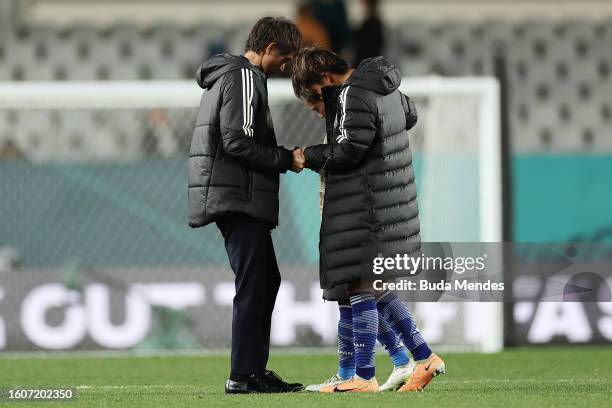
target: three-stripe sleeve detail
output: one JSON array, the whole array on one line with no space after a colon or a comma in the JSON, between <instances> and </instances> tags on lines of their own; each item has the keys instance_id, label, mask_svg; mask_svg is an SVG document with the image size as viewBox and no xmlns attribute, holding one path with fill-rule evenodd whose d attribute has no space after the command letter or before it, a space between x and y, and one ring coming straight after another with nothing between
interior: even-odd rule
<instances>
[{"instance_id":1,"label":"three-stripe sleeve detail","mask_svg":"<svg viewBox=\"0 0 612 408\"><path fill-rule=\"evenodd\" d=\"M253 97L253 90L254 86L253 81L253 74L249 69L243 68L241 69L242 79L242 91L243 113L243 125L242 129L247 136L253 137L253 107L252 103Z\"/></svg>"},{"instance_id":2,"label":"three-stripe sleeve detail","mask_svg":"<svg viewBox=\"0 0 612 408\"><path fill-rule=\"evenodd\" d=\"M341 106L341 115L339 127L340 133L336 139L337 142L340 143L346 140L349 140L346 129L344 126L344 122L346 117L346 99L348 91L351 86L347 86L341 93L339 98Z\"/></svg>"}]
</instances>

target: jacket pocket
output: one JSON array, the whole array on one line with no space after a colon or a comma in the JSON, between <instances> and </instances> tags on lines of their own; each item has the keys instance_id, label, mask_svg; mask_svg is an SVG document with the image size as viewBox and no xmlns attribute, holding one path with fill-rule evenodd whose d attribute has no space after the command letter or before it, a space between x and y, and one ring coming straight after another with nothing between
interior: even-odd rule
<instances>
[{"instance_id":1,"label":"jacket pocket","mask_svg":"<svg viewBox=\"0 0 612 408\"><path fill-rule=\"evenodd\" d=\"M239 190L240 192L240 199L246 201L251 201L252 197L252 183L253 185L252 176L252 172L248 169L242 165L238 164L237 166L240 174Z\"/></svg>"}]
</instances>

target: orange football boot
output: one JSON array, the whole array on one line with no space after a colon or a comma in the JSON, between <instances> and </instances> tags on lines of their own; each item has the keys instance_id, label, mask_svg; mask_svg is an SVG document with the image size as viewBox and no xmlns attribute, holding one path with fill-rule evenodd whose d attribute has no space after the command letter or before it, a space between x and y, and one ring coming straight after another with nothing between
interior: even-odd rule
<instances>
[{"instance_id":1,"label":"orange football boot","mask_svg":"<svg viewBox=\"0 0 612 408\"><path fill-rule=\"evenodd\" d=\"M343 382L339 384L322 387L319 392L324 393L347 392L361 392L359 393L368 392L378 392L379 387L377 381L375 377L369 380L366 380L356 375L354 375L350 380Z\"/></svg>"},{"instance_id":2,"label":"orange football boot","mask_svg":"<svg viewBox=\"0 0 612 408\"><path fill-rule=\"evenodd\" d=\"M445 363L440 357L433 353L426 361L417 364L412 374L404 385L398 389L398 392L413 391L422 391L431 382L434 377L445 373Z\"/></svg>"}]
</instances>

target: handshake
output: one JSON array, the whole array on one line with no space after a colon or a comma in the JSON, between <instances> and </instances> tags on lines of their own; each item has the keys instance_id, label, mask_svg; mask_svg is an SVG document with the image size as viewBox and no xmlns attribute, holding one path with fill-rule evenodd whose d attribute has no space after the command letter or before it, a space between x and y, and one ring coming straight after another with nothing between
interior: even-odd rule
<instances>
[{"instance_id":1,"label":"handshake","mask_svg":"<svg viewBox=\"0 0 612 408\"><path fill-rule=\"evenodd\" d=\"M302 171L305 166L305 163L304 148L297 147L292 150L293 161L291 169L293 172L298 173Z\"/></svg>"}]
</instances>

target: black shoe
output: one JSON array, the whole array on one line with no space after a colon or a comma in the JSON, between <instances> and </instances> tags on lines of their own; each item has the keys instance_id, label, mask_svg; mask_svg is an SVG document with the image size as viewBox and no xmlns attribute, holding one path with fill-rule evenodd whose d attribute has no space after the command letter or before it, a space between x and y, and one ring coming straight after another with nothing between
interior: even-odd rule
<instances>
[{"instance_id":1,"label":"black shoe","mask_svg":"<svg viewBox=\"0 0 612 408\"><path fill-rule=\"evenodd\" d=\"M262 393L268 393L279 392L274 389L267 384L263 379L252 374L246 381L234 381L230 379L227 380L225 386L225 394L239 394Z\"/></svg>"},{"instance_id":2,"label":"black shoe","mask_svg":"<svg viewBox=\"0 0 612 408\"><path fill-rule=\"evenodd\" d=\"M282 380L282 379L278 374L273 371L265 370L263 375L261 379L271 388L275 390L274 392L282 393L299 392L304 390L304 385L299 383L288 383Z\"/></svg>"}]
</instances>

